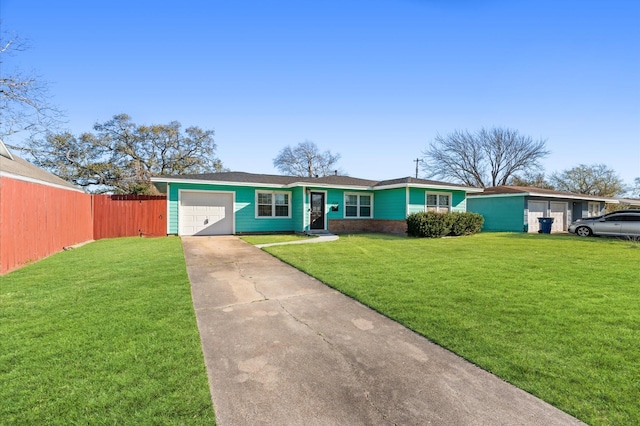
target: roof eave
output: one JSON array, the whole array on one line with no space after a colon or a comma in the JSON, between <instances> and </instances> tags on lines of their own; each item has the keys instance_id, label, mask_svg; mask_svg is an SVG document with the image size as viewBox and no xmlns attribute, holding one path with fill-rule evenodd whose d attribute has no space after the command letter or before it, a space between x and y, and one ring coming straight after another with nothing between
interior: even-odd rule
<instances>
[{"instance_id":1,"label":"roof eave","mask_svg":"<svg viewBox=\"0 0 640 426\"><path fill-rule=\"evenodd\" d=\"M301 186L309 187L326 188L375 191L411 187L425 189L439 189L464 191L468 193L475 193L484 191L480 188L459 186L443 184L401 183L379 186L371 185L341 184L317 182L302 180L297 181L286 184L281 184L254 182L223 181L204 179L161 177L152 177L150 182L155 183L165 182L163 183L209 184L235 186L244 186L253 187L255 186L288 189Z\"/></svg>"},{"instance_id":2,"label":"roof eave","mask_svg":"<svg viewBox=\"0 0 640 426\"><path fill-rule=\"evenodd\" d=\"M151 177L151 183L172 183L195 184L213 184L217 185L238 186L258 186L262 187L283 188L290 188L289 184L278 184L268 183L248 182L226 181L211 180L207 179L183 179L177 178L155 177Z\"/></svg>"},{"instance_id":3,"label":"roof eave","mask_svg":"<svg viewBox=\"0 0 640 426\"><path fill-rule=\"evenodd\" d=\"M0 177L4 177L25 182L48 186L60 189L85 193L85 191L81 189L71 185L64 185L36 178L26 176L3 171L0 171Z\"/></svg>"},{"instance_id":4,"label":"roof eave","mask_svg":"<svg viewBox=\"0 0 640 426\"><path fill-rule=\"evenodd\" d=\"M598 201L615 204L620 203L617 199L587 195L577 194L573 195L565 194L551 194L531 192L516 192L518 193L495 194L470 195L470 197L477 198L494 198L522 196L530 196L550 198L557 198L570 199L581 200Z\"/></svg>"}]
</instances>

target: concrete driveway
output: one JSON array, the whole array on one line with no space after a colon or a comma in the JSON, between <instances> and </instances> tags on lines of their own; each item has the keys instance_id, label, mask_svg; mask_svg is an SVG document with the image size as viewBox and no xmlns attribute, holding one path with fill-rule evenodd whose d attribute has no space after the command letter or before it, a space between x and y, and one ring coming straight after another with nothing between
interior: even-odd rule
<instances>
[{"instance_id":1,"label":"concrete driveway","mask_svg":"<svg viewBox=\"0 0 640 426\"><path fill-rule=\"evenodd\" d=\"M183 244L216 416L220 425L548 425L574 425L582 423L546 403L506 383L379 314L235 237L182 237Z\"/></svg>"}]
</instances>

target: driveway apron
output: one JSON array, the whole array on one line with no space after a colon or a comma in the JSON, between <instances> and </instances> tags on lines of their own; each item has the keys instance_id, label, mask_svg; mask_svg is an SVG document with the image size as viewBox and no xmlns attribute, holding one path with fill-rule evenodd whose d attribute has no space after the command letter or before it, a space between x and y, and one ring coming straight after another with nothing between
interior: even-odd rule
<instances>
[{"instance_id":1,"label":"driveway apron","mask_svg":"<svg viewBox=\"0 0 640 426\"><path fill-rule=\"evenodd\" d=\"M216 417L219 425L556 425L582 424L565 413L484 371L400 325L235 237L182 237L183 245Z\"/></svg>"}]
</instances>

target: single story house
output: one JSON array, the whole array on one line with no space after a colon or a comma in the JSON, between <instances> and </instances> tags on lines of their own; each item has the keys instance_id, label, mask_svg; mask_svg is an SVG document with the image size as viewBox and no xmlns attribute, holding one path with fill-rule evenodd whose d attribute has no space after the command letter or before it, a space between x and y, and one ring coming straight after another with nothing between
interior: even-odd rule
<instances>
[{"instance_id":1,"label":"single story house","mask_svg":"<svg viewBox=\"0 0 640 426\"><path fill-rule=\"evenodd\" d=\"M257 174L238 172L223 172L207 174L153 177L151 180L160 192L167 194L167 234L190 235L214 235L273 232L373 232L406 233L406 217L411 213L428 210L445 212L450 211L466 211L467 193L481 192L481 189L454 184L408 177L381 181L362 179L347 176L303 177Z\"/></svg>"},{"instance_id":2,"label":"single story house","mask_svg":"<svg viewBox=\"0 0 640 426\"><path fill-rule=\"evenodd\" d=\"M617 203L617 200L610 198L571 193L531 187L511 186L498 186L485 189L482 193L471 194L467 200L467 211L481 214L484 218L483 231L527 232L536 234L539 229L539 217L550 217L554 219L551 232L566 232L570 223L580 218L598 216L605 213L605 203Z\"/></svg>"},{"instance_id":3,"label":"single story house","mask_svg":"<svg viewBox=\"0 0 640 426\"><path fill-rule=\"evenodd\" d=\"M640 208L640 198L619 198L617 199L619 203L624 205L625 208L631 208L636 209Z\"/></svg>"}]
</instances>

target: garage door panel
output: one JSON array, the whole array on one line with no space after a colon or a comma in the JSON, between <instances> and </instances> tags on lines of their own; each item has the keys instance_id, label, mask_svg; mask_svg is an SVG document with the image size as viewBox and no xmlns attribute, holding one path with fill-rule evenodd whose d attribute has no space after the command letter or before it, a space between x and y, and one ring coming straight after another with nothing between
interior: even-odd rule
<instances>
[{"instance_id":1,"label":"garage door panel","mask_svg":"<svg viewBox=\"0 0 640 426\"><path fill-rule=\"evenodd\" d=\"M546 216L547 208L547 202L535 201L528 201L528 215L527 220L529 233L537 233L539 229L539 223L538 218Z\"/></svg>"},{"instance_id":2,"label":"garage door panel","mask_svg":"<svg viewBox=\"0 0 640 426\"><path fill-rule=\"evenodd\" d=\"M565 202L550 202L550 215L554 220L551 231L554 232L563 232L567 230L566 224L567 222L568 208L568 204Z\"/></svg>"},{"instance_id":3,"label":"garage door panel","mask_svg":"<svg viewBox=\"0 0 640 426\"><path fill-rule=\"evenodd\" d=\"M181 192L179 219L179 235L224 235L233 234L233 230L234 198L232 193L196 192Z\"/></svg>"}]
</instances>

